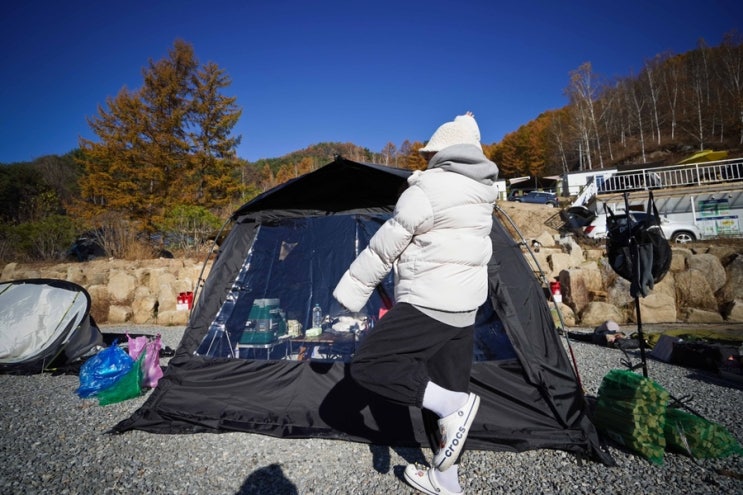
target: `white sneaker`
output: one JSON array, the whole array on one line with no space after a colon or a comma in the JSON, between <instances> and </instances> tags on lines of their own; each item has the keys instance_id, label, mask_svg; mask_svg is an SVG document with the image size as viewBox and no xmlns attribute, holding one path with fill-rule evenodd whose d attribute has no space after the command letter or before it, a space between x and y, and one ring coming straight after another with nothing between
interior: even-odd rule
<instances>
[{"instance_id":1,"label":"white sneaker","mask_svg":"<svg viewBox=\"0 0 743 495\"><path fill-rule=\"evenodd\" d=\"M460 409L438 421L441 436L440 449L434 454L433 466L440 471L445 471L456 462L463 447L479 407L480 399L478 395L470 393L467 401Z\"/></svg>"},{"instance_id":2,"label":"white sneaker","mask_svg":"<svg viewBox=\"0 0 743 495\"><path fill-rule=\"evenodd\" d=\"M438 483L435 478L434 469L420 468L413 464L409 464L404 471L404 479L414 488L424 493L431 495L462 495L465 491L453 492L445 488Z\"/></svg>"}]
</instances>

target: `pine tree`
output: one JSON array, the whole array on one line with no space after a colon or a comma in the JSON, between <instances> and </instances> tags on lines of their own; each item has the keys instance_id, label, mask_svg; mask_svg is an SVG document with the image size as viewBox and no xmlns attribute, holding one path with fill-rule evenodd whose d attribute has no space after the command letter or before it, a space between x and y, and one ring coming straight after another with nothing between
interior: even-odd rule
<instances>
[{"instance_id":1,"label":"pine tree","mask_svg":"<svg viewBox=\"0 0 743 495\"><path fill-rule=\"evenodd\" d=\"M193 165L184 175L189 196L198 204L207 207L225 205L240 193L240 182L237 174L238 166L234 150L240 141L240 137L231 137L230 133L241 116L241 111L235 104L236 98L223 96L220 91L229 86L231 82L225 71L213 63L208 63L194 75L194 96L192 101L191 116L192 132L188 135L191 146L191 158Z\"/></svg>"},{"instance_id":2,"label":"pine tree","mask_svg":"<svg viewBox=\"0 0 743 495\"><path fill-rule=\"evenodd\" d=\"M213 62L200 67L191 45L178 39L165 59L150 62L143 72L143 86L134 92L124 87L115 98L108 98L105 108L99 106L98 115L89 119L89 125L99 140L81 139L82 159L86 172L81 180L81 192L86 205L80 211L90 218L104 211L117 211L127 218L150 224L161 218L165 208L180 204L196 204L206 207L222 206L240 197L239 161L235 158L235 149L241 138L230 135L241 114L234 98L222 96L221 91L230 85L230 78Z\"/></svg>"}]
</instances>

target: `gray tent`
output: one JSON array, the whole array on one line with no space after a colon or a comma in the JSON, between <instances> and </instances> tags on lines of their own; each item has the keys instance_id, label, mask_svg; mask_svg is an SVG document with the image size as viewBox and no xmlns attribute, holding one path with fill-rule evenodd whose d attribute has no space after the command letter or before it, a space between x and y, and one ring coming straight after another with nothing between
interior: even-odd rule
<instances>
[{"instance_id":1,"label":"gray tent","mask_svg":"<svg viewBox=\"0 0 743 495\"><path fill-rule=\"evenodd\" d=\"M90 296L83 287L68 281L53 279L24 279L20 280L0 282L0 372L11 373L39 373L81 362L88 353L103 343L102 335L89 314L91 303Z\"/></svg>"},{"instance_id":2,"label":"gray tent","mask_svg":"<svg viewBox=\"0 0 743 495\"><path fill-rule=\"evenodd\" d=\"M323 437L402 446L427 445L425 419L418 409L393 405L360 389L348 376L347 364L356 345L391 301L392 276L383 282L367 304L362 318L345 322L330 292L352 260L389 215L411 171L338 159L318 170L274 188L239 208L232 217L233 224L201 289L180 346L156 389L140 409L113 429L118 432L137 429L161 433L245 431L290 438ZM496 219L492 230L493 258L489 265L490 297L478 313L471 387L483 399L468 441L470 448L515 451L543 448L561 449L585 455L610 465L614 460L600 447L598 435L587 414L587 403L555 328L543 290L525 260L519 245ZM327 316L322 336L308 338L302 333L312 326L311 310L318 303Z\"/></svg>"}]
</instances>

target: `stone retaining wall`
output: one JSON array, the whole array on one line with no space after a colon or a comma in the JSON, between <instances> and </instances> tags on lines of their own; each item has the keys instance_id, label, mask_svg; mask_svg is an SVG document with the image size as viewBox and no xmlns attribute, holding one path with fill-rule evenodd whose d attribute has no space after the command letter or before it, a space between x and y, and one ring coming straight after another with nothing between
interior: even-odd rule
<instances>
[{"instance_id":1,"label":"stone retaining wall","mask_svg":"<svg viewBox=\"0 0 743 495\"><path fill-rule=\"evenodd\" d=\"M645 298L639 299L642 321L648 323L700 323L743 322L743 256L738 245L727 245L695 247L672 247L673 256L670 270ZM596 326L609 318L620 323L636 322L635 300L630 294L630 284L610 268L604 248L585 249L569 237L556 239L546 235L537 239L536 263L527 257L532 269L536 270L537 262L549 280L559 280L562 294L561 311L566 325Z\"/></svg>"},{"instance_id":2,"label":"stone retaining wall","mask_svg":"<svg viewBox=\"0 0 743 495\"><path fill-rule=\"evenodd\" d=\"M1 280L13 280L35 278L49 278L66 280L84 287L90 294L92 303L91 314L97 323L119 324L123 323L169 325L186 325L190 311L177 309L177 299L180 292L194 292L204 263L188 259L160 259L133 261L96 259L92 261L79 263L63 263L51 265L9 263L2 270ZM204 270L203 278L207 276L208 270Z\"/></svg>"},{"instance_id":3,"label":"stone retaining wall","mask_svg":"<svg viewBox=\"0 0 743 495\"><path fill-rule=\"evenodd\" d=\"M50 278L68 280L86 288L92 299L92 315L98 323L123 324L186 325L190 311L177 309L177 297L180 292L195 291L204 262L187 259L157 259L139 261L97 260L80 263L63 263L50 265L9 263L2 269L1 280L12 280L34 278ZM642 321L648 323L670 323L679 322L696 323L743 322L743 255L734 246L707 246L702 250L674 247L670 272L658 283L647 297L640 299ZM610 318L621 324L636 321L635 299L630 296L629 282L617 276L609 266L603 248L583 248L571 238L558 238L546 234L532 242L536 261L527 256L531 268L537 273L537 263L548 282L559 280L562 294L561 312L566 326L595 326ZM208 275L208 265L202 277Z\"/></svg>"}]
</instances>

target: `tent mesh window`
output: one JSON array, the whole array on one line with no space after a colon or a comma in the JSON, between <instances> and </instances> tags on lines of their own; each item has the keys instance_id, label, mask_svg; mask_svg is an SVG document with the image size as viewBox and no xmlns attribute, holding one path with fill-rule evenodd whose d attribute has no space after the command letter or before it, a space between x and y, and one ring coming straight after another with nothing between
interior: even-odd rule
<instances>
[{"instance_id":1,"label":"tent mesh window","mask_svg":"<svg viewBox=\"0 0 743 495\"><path fill-rule=\"evenodd\" d=\"M307 359L349 361L357 345L379 316L385 296L393 293L393 276L389 274L361 312L350 315L332 298L332 291L347 268L389 215L344 214L318 217L284 218L261 222L249 251L231 287L197 351L197 355L225 358L302 360ZM312 327L312 308L318 304L322 310L323 322L320 328Z\"/></svg>"}]
</instances>

